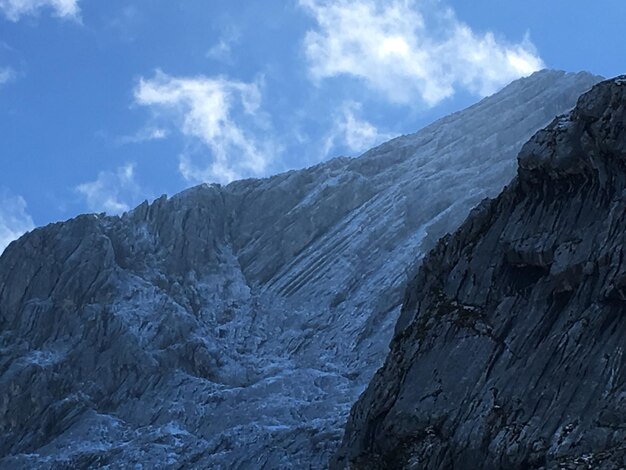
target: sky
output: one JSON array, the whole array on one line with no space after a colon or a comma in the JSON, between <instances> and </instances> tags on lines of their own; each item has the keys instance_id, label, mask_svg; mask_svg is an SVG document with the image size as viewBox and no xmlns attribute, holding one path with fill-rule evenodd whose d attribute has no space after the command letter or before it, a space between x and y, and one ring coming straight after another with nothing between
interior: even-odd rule
<instances>
[{"instance_id":1,"label":"sky","mask_svg":"<svg viewBox=\"0 0 626 470\"><path fill-rule=\"evenodd\" d=\"M0 0L0 250L26 230L87 212L121 213L144 201L204 182L227 183L235 179L266 176L291 169L303 168L340 155L354 156L395 136L415 132L436 119L463 108L495 92L512 81L542 68L592 72L608 77L626 73L626 2L622 0L575 1L425 0L163 0Z\"/></svg>"}]
</instances>

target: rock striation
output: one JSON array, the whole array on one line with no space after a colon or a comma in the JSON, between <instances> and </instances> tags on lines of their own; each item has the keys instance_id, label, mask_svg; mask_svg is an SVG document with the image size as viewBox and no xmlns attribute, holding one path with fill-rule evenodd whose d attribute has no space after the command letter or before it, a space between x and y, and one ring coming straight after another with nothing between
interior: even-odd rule
<instances>
[{"instance_id":1,"label":"rock striation","mask_svg":"<svg viewBox=\"0 0 626 470\"><path fill-rule=\"evenodd\" d=\"M468 109L448 117L413 135L399 137L356 158L339 158L305 170L293 171L266 179L238 181L227 186L203 185L142 205L120 217L86 215L35 230L10 245L0 257L0 468L23 469L108 468L325 468L340 442L349 409L382 363L399 314L403 291L414 265L440 236L457 227L477 201L497 194L515 173L515 156L527 138L556 115L572 108L578 96L600 79L592 75L544 71L515 83ZM527 253L512 244L512 253Z\"/></svg>"},{"instance_id":2,"label":"rock striation","mask_svg":"<svg viewBox=\"0 0 626 470\"><path fill-rule=\"evenodd\" d=\"M409 284L388 357L352 410L343 442L331 468L466 469L626 469L626 260L626 76L600 83L580 98L573 112L558 117L523 146L518 158L519 166L516 178L497 198L481 203L453 235L444 237L425 258L418 274Z\"/></svg>"}]
</instances>

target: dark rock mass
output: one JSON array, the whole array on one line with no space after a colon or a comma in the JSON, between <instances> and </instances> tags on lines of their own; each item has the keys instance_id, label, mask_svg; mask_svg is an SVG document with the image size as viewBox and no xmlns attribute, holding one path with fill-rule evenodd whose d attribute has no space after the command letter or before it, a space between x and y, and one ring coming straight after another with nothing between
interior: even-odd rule
<instances>
[{"instance_id":1,"label":"dark rock mass","mask_svg":"<svg viewBox=\"0 0 626 470\"><path fill-rule=\"evenodd\" d=\"M626 171L626 76L600 83L580 98L573 112L559 117L525 144L518 157L518 175L498 197L481 203L453 235L444 237L425 258L417 275L409 284L388 357L352 410L343 441L331 468L384 469L626 469Z\"/></svg>"},{"instance_id":2,"label":"dark rock mass","mask_svg":"<svg viewBox=\"0 0 626 470\"><path fill-rule=\"evenodd\" d=\"M222 186L205 184L140 206L119 217L88 215L37 229L9 245L0 258L0 469L144 468L277 469L324 469L339 446L350 408L383 363L413 267L444 233L454 230L481 199L496 196L515 174L515 157L524 143L557 115L571 109L580 95L600 79L590 74L543 71L516 82L465 110L442 119L415 134L399 137L356 158L338 158L307 169ZM510 234L509 262L493 275L508 283L490 292L487 264L481 264L480 278L460 278L459 297L477 299L475 290L489 294L491 302L506 288L511 300L499 309L520 309L525 297L515 298L515 288L522 289L526 273L538 279L551 269L563 280L555 305L574 305L577 284L589 269L575 260L586 255L590 240L574 230L555 254L539 230L550 222L569 223L568 206L541 206L543 192L528 189L537 205L536 220L520 222ZM562 179L585 204L579 220L600 220L611 201L590 199L604 194L595 180L583 174ZM470 357L477 371L492 345L465 328L455 354ZM612 386L619 387L619 351L606 341L608 358L598 373L614 372ZM588 312L589 324L575 323L566 348L575 347L575 335L593 329L597 318ZM528 173L548 180L543 163L528 156ZM619 184L618 173L604 168L602 187ZM622 417L608 413L601 416L606 435ZM623 291L619 282L607 295L618 309ZM441 365L441 380L457 380L456 369ZM525 230L535 230L537 247L526 244ZM512 339L506 338L523 358L531 354ZM603 310L602 323L608 335L613 325ZM462 317L478 328L488 327L470 315ZM409 307L400 322L408 325L414 308ZM559 186L546 184L546 190L556 197ZM507 349L493 360L512 360ZM548 319L537 335L551 332ZM606 257L598 270L616 262ZM539 188L528 176L524 187ZM488 335L506 335L494 327ZM570 439L582 428L572 427ZM507 398L504 388L497 400Z\"/></svg>"}]
</instances>

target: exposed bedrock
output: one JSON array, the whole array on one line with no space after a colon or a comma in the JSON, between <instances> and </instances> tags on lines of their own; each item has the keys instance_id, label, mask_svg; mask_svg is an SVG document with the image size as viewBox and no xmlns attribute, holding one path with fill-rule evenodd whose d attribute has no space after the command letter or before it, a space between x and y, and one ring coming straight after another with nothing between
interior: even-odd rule
<instances>
[{"instance_id":1,"label":"exposed bedrock","mask_svg":"<svg viewBox=\"0 0 626 470\"><path fill-rule=\"evenodd\" d=\"M341 447L333 462L332 468L485 469L573 468L614 469L626 468L626 168L626 76L600 83L580 98L574 111L559 117L533 137L520 151L518 175L497 198L481 203L454 234L443 238L425 259L417 275L409 284L389 355L352 410Z\"/></svg>"}]
</instances>

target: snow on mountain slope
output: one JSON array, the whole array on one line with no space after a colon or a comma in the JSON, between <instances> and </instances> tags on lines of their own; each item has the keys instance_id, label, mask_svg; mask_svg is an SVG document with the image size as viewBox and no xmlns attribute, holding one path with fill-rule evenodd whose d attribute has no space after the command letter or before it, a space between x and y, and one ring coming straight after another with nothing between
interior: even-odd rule
<instances>
[{"instance_id":1,"label":"snow on mountain slope","mask_svg":"<svg viewBox=\"0 0 626 470\"><path fill-rule=\"evenodd\" d=\"M340 158L309 168L259 180L242 180L226 186L204 185L142 205L119 218L89 215L35 230L9 246L0 259L0 434L0 465L12 468L76 468L105 465L115 468L140 464L150 468L324 468L338 444L351 406L384 359L410 271L439 237L456 228L479 200L497 194L515 173L517 152L535 131L574 105L577 97L600 79L592 75L545 71L518 81L472 107L441 120L415 134L394 139L357 158Z\"/></svg>"}]
</instances>

